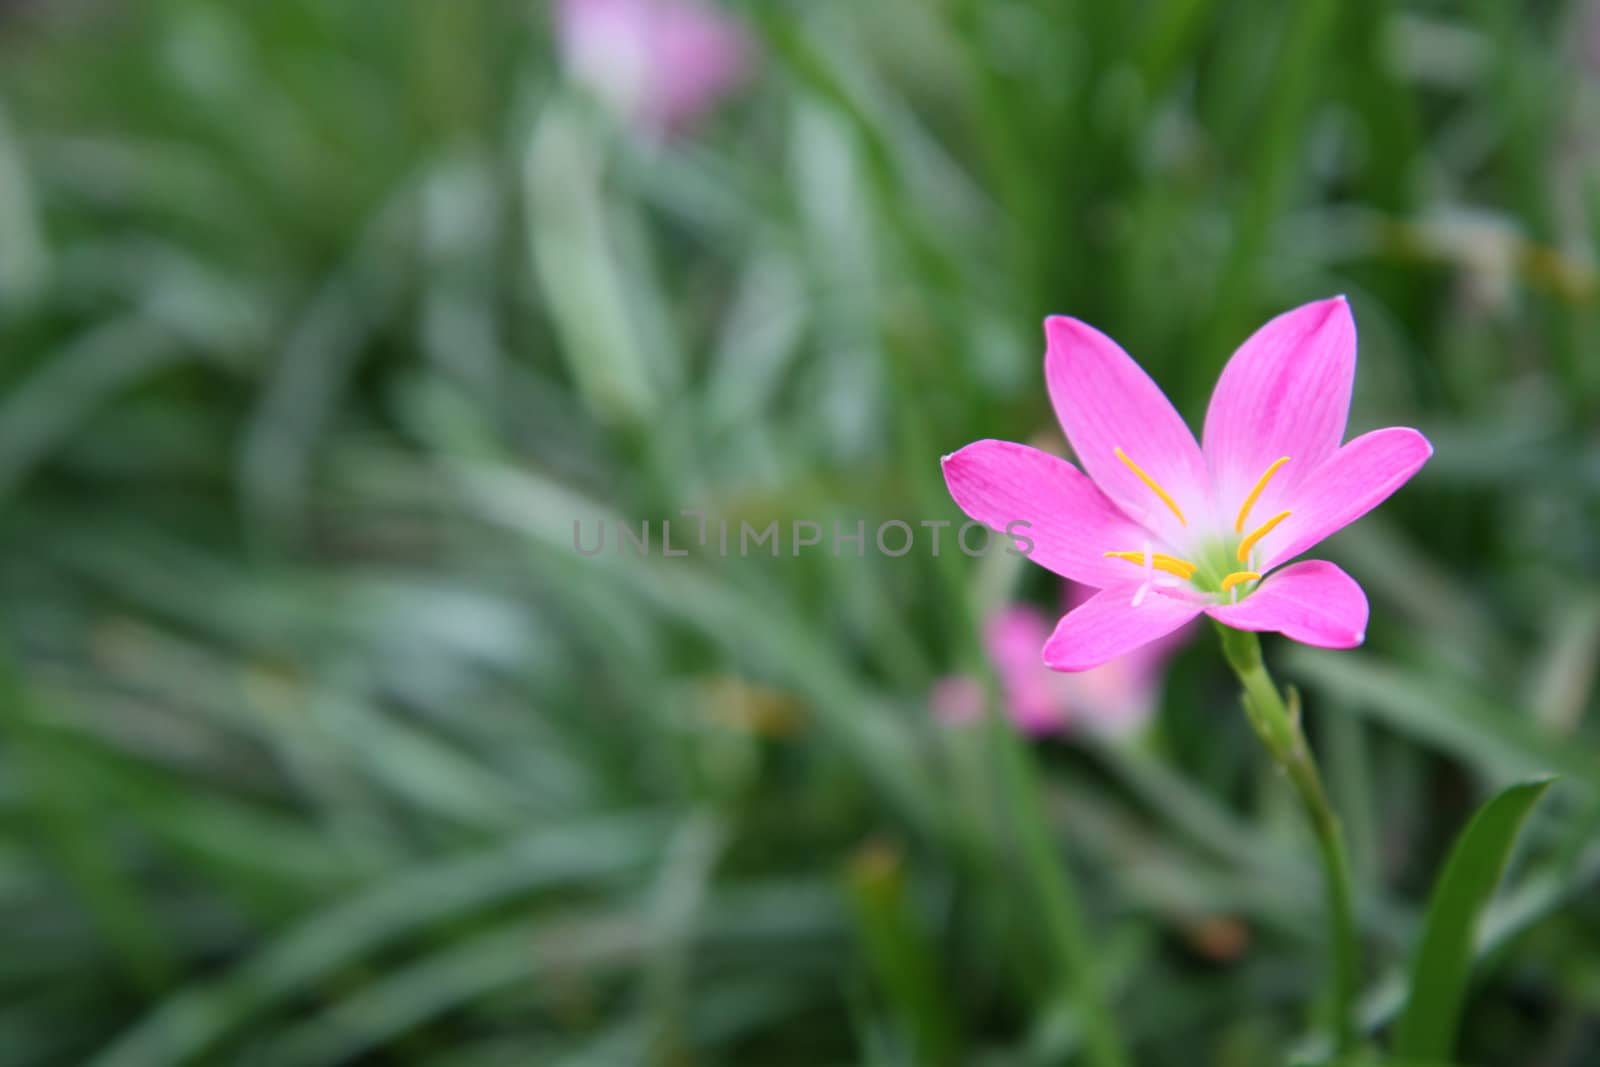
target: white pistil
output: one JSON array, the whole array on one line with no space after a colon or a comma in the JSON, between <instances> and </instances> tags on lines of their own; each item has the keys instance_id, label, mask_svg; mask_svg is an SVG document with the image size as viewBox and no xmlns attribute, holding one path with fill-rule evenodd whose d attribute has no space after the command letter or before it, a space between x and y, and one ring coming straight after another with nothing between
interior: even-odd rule
<instances>
[{"instance_id":1,"label":"white pistil","mask_svg":"<svg viewBox=\"0 0 1600 1067\"><path fill-rule=\"evenodd\" d=\"M1154 556L1150 542L1146 540L1142 544L1145 579L1137 589L1132 599L1131 606L1136 608L1141 605L1154 582Z\"/></svg>"}]
</instances>

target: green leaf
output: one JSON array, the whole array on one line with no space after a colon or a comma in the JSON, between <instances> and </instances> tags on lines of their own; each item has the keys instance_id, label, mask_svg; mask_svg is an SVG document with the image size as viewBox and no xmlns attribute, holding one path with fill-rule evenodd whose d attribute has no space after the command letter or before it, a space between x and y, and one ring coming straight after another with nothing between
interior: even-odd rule
<instances>
[{"instance_id":1,"label":"green leaf","mask_svg":"<svg viewBox=\"0 0 1600 1067\"><path fill-rule=\"evenodd\" d=\"M1483 805L1459 837L1432 895L1412 975L1410 1000L1398 1024L1394 1052L1403 1059L1442 1060L1451 1056L1472 960L1478 922L1499 881L1522 823L1554 778L1545 778L1512 785Z\"/></svg>"}]
</instances>

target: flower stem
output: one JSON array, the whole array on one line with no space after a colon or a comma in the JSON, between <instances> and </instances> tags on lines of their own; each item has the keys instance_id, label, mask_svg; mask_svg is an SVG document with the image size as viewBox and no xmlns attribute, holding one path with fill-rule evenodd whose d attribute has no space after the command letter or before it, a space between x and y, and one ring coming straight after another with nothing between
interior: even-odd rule
<instances>
[{"instance_id":1,"label":"flower stem","mask_svg":"<svg viewBox=\"0 0 1600 1067\"><path fill-rule=\"evenodd\" d=\"M1244 687L1244 707L1252 726L1276 762L1286 771L1305 810L1317 841L1326 885L1332 970L1332 1011L1336 1054L1343 1055L1355 1050L1356 1034L1354 1013L1359 975L1359 941L1356 927L1350 866L1339 820L1330 803L1317 766L1302 730L1297 693L1285 700L1264 665L1257 634L1219 626L1224 653Z\"/></svg>"},{"instance_id":2,"label":"flower stem","mask_svg":"<svg viewBox=\"0 0 1600 1067\"><path fill-rule=\"evenodd\" d=\"M1015 820L1023 875L1038 898L1044 929L1058 966L1070 983L1083 1030L1085 1060L1096 1067L1124 1067L1129 1061L1108 1004L1072 875L1055 846L1032 753L1017 728L992 706L988 717L990 736L996 747L1009 807Z\"/></svg>"}]
</instances>

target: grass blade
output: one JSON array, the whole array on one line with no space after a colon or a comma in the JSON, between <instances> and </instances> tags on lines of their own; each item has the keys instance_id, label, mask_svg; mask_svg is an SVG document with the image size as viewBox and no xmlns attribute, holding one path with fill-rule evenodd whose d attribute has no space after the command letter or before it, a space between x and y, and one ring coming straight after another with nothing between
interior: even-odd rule
<instances>
[{"instance_id":1,"label":"grass blade","mask_svg":"<svg viewBox=\"0 0 1600 1067\"><path fill-rule=\"evenodd\" d=\"M1547 777L1507 787L1482 807L1459 837L1433 893L1413 971L1410 1001L1398 1024L1394 1053L1411 1060L1447 1059L1452 1051L1471 965L1478 922L1496 888L1522 823L1553 780Z\"/></svg>"}]
</instances>

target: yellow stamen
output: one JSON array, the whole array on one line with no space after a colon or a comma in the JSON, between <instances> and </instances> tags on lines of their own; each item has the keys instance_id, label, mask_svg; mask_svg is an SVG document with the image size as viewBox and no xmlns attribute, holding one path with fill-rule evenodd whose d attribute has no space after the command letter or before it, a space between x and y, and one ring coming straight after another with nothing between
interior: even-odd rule
<instances>
[{"instance_id":1,"label":"yellow stamen","mask_svg":"<svg viewBox=\"0 0 1600 1067\"><path fill-rule=\"evenodd\" d=\"M1235 527L1236 532L1243 532L1250 511L1266 487L1269 481L1281 466L1289 461L1290 457L1284 456L1273 462L1260 477L1255 485L1244 500L1237 517Z\"/></svg>"},{"instance_id":2,"label":"yellow stamen","mask_svg":"<svg viewBox=\"0 0 1600 1067\"><path fill-rule=\"evenodd\" d=\"M1187 525L1185 516L1173 498L1152 478L1129 458L1120 447L1115 447L1114 454L1163 501L1176 516L1182 525Z\"/></svg>"},{"instance_id":3,"label":"yellow stamen","mask_svg":"<svg viewBox=\"0 0 1600 1067\"><path fill-rule=\"evenodd\" d=\"M1176 557L1156 552L1152 557L1152 567L1186 580L1190 579L1197 569L1196 565ZM1104 552L1105 557L1122 559L1140 566L1145 566L1145 556L1143 552L1120 551Z\"/></svg>"},{"instance_id":4,"label":"yellow stamen","mask_svg":"<svg viewBox=\"0 0 1600 1067\"><path fill-rule=\"evenodd\" d=\"M1243 539L1240 544L1237 551L1237 559L1242 563L1248 563L1250 552L1256 544L1283 521L1290 516L1291 511L1283 511L1267 521Z\"/></svg>"},{"instance_id":5,"label":"yellow stamen","mask_svg":"<svg viewBox=\"0 0 1600 1067\"><path fill-rule=\"evenodd\" d=\"M1238 571L1229 574L1222 579L1220 586L1222 592L1227 592L1240 583L1259 580L1262 575L1253 571Z\"/></svg>"}]
</instances>

